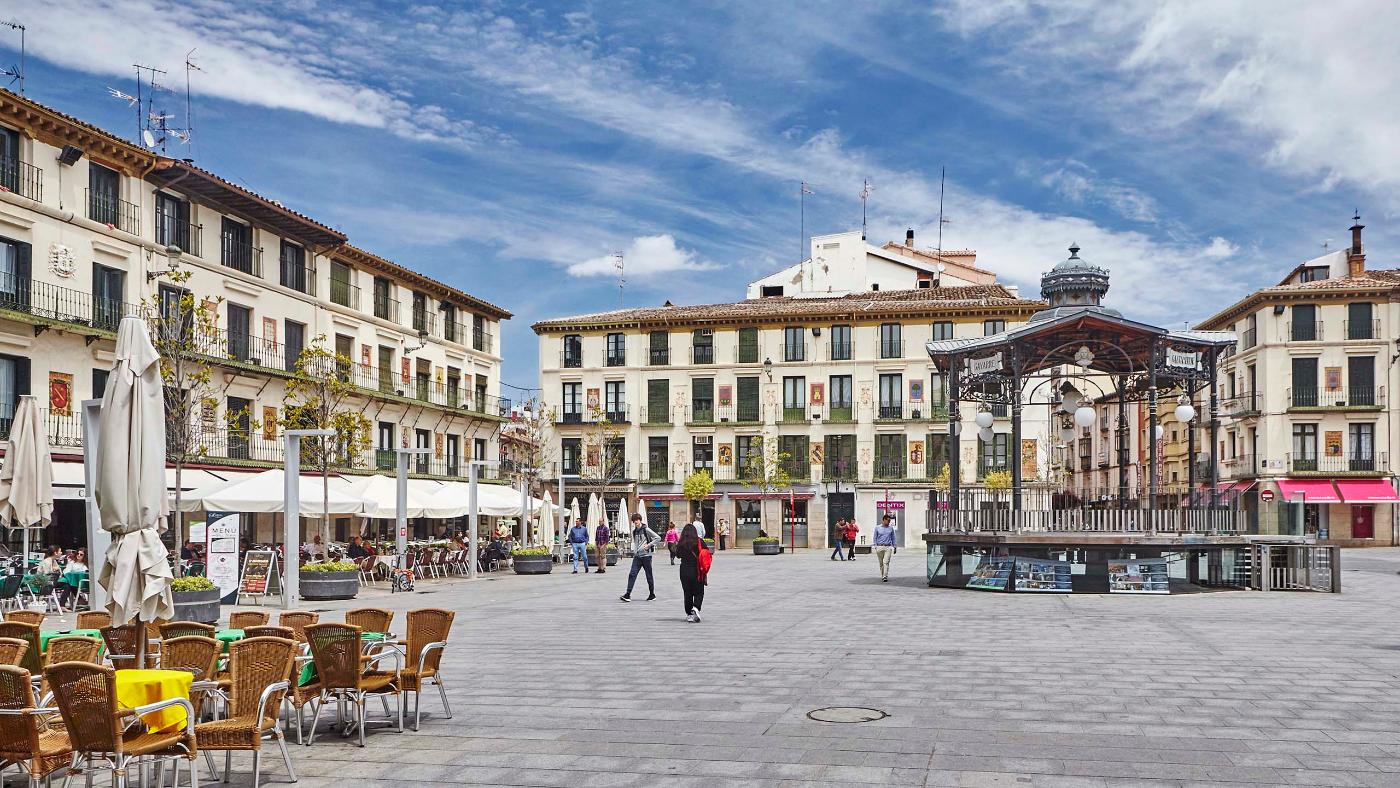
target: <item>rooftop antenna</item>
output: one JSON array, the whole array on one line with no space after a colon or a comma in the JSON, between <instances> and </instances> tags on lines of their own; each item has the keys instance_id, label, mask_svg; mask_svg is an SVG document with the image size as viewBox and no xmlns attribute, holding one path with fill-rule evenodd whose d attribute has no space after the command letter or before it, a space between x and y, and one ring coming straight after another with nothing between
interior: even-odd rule
<instances>
[{"instance_id":1,"label":"rooftop antenna","mask_svg":"<svg viewBox=\"0 0 1400 788\"><path fill-rule=\"evenodd\" d=\"M800 181L800 192L799 196L800 208L800 229L799 252L799 265L806 259L807 249L807 243L805 233L805 195L815 194L804 181ZM811 273L809 268L808 274L810 281Z\"/></svg>"},{"instance_id":2,"label":"rooftop antenna","mask_svg":"<svg viewBox=\"0 0 1400 788\"><path fill-rule=\"evenodd\" d=\"M862 204L862 240L866 240L867 236L867 226L866 207L867 201L873 189L868 180L864 179L860 197Z\"/></svg>"},{"instance_id":3,"label":"rooftop antenna","mask_svg":"<svg viewBox=\"0 0 1400 788\"><path fill-rule=\"evenodd\" d=\"M164 70L139 64L132 64L136 74L136 89L135 104L138 122L138 138L144 143L146 147L154 149L158 144L163 144L164 139L157 140L151 130L150 119L155 114L153 105L156 88L155 74L166 74ZM149 73L148 88L143 89L142 78L144 72ZM150 104L149 109L142 104Z\"/></svg>"},{"instance_id":4,"label":"rooftop antenna","mask_svg":"<svg viewBox=\"0 0 1400 788\"><path fill-rule=\"evenodd\" d=\"M191 59L197 49L191 49L185 56L185 97L186 111L184 135L180 137L184 143L190 146L190 155L193 156L193 147L192 143L194 124L192 111L191 92L191 71L204 71Z\"/></svg>"},{"instance_id":5,"label":"rooftop antenna","mask_svg":"<svg viewBox=\"0 0 1400 788\"><path fill-rule=\"evenodd\" d=\"M613 252L614 266L618 276L619 302L620 307L625 307L625 298L624 294L625 280L624 255L622 251Z\"/></svg>"},{"instance_id":6,"label":"rooftop antenna","mask_svg":"<svg viewBox=\"0 0 1400 788\"><path fill-rule=\"evenodd\" d=\"M26 30L25 26L16 20L0 22L1 24L19 32L21 42L21 57L18 65L0 69L0 75L11 77L10 84L18 83L20 95L25 95L26 47L25 38Z\"/></svg>"},{"instance_id":7,"label":"rooftop antenna","mask_svg":"<svg viewBox=\"0 0 1400 788\"><path fill-rule=\"evenodd\" d=\"M943 228L950 221L944 218L944 189L946 177L946 166L941 168L940 181L940 191L937 248L937 258L940 264L943 262L943 248L942 244Z\"/></svg>"}]
</instances>

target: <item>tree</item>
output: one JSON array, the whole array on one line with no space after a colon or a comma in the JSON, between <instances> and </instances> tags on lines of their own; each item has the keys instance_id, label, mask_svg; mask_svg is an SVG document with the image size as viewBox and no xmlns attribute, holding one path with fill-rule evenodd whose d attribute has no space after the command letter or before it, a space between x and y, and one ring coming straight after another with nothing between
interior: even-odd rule
<instances>
[{"instance_id":1,"label":"tree","mask_svg":"<svg viewBox=\"0 0 1400 788\"><path fill-rule=\"evenodd\" d=\"M331 468L356 468L371 445L371 421L360 408L346 405L355 390L348 377L351 360L326 348L326 336L320 335L302 351L295 364L294 375L287 380L279 422L283 429L329 429L335 431L334 437L302 441L300 459L304 465L318 469L322 474L323 504L321 534L323 542L330 542L328 506L328 478ZM296 524L287 522L286 527L295 528Z\"/></svg>"},{"instance_id":2,"label":"tree","mask_svg":"<svg viewBox=\"0 0 1400 788\"><path fill-rule=\"evenodd\" d=\"M151 322L153 344L159 356L166 418L166 454L175 471L174 506L171 529L173 541L177 548L183 544L181 515L183 470L186 464L206 455L207 447L201 415L206 408L212 409L218 406L217 388L209 358L229 356L227 343L219 340L217 311L221 299L198 299L184 286L192 274L190 270L176 270L162 274L176 286L170 295L162 294Z\"/></svg>"},{"instance_id":3,"label":"tree","mask_svg":"<svg viewBox=\"0 0 1400 788\"><path fill-rule=\"evenodd\" d=\"M691 502L693 508L699 508L702 504L714 490L714 480L709 470L703 469L692 473L683 481L683 494L686 499Z\"/></svg>"},{"instance_id":4,"label":"tree","mask_svg":"<svg viewBox=\"0 0 1400 788\"><path fill-rule=\"evenodd\" d=\"M761 527L766 534L766 507L762 504L771 494L790 489L792 481L786 463L792 458L789 453L777 451L776 442L767 440L760 436L755 438L755 442L741 470L741 484L759 489L761 493L760 506Z\"/></svg>"},{"instance_id":5,"label":"tree","mask_svg":"<svg viewBox=\"0 0 1400 788\"><path fill-rule=\"evenodd\" d=\"M936 476L933 480L933 487L937 490L945 492L950 489L951 469L949 463L944 463Z\"/></svg>"},{"instance_id":6,"label":"tree","mask_svg":"<svg viewBox=\"0 0 1400 788\"><path fill-rule=\"evenodd\" d=\"M531 398L522 404L520 409L512 414L510 424L505 428L503 437L509 437L513 447L509 450L509 472L516 485L524 484L533 496L536 485L542 481L554 455L551 448L551 435L555 418L555 409L546 407L538 398ZM522 517L522 541L528 538L527 517ZM544 539L545 523L540 523L540 539Z\"/></svg>"}]
</instances>

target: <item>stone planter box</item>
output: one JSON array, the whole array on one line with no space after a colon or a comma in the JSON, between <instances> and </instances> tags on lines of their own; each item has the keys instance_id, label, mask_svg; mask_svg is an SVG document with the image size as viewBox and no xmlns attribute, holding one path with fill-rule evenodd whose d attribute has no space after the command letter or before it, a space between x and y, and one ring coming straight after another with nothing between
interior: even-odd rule
<instances>
[{"instance_id":1,"label":"stone planter box","mask_svg":"<svg viewBox=\"0 0 1400 788\"><path fill-rule=\"evenodd\" d=\"M525 575L546 574L551 573L553 564L552 555L522 555L512 557L512 563L513 571L517 574Z\"/></svg>"},{"instance_id":2,"label":"stone planter box","mask_svg":"<svg viewBox=\"0 0 1400 788\"><path fill-rule=\"evenodd\" d=\"M606 565L609 567L615 566L618 562L619 558L619 553L614 549L609 549L606 554ZM588 566L595 567L597 558L596 549L589 549L587 552Z\"/></svg>"},{"instance_id":3,"label":"stone planter box","mask_svg":"<svg viewBox=\"0 0 1400 788\"><path fill-rule=\"evenodd\" d=\"M220 615L221 591L216 588L202 591L172 592L172 598L174 605L174 615L171 621L186 621L217 625Z\"/></svg>"},{"instance_id":4,"label":"stone planter box","mask_svg":"<svg viewBox=\"0 0 1400 788\"><path fill-rule=\"evenodd\" d=\"M780 554L782 545L778 542L753 542L752 547L753 555L776 555Z\"/></svg>"},{"instance_id":5,"label":"stone planter box","mask_svg":"<svg viewBox=\"0 0 1400 788\"><path fill-rule=\"evenodd\" d=\"M338 600L351 599L357 597L359 586L359 571L327 572L312 572L300 571L299 576L299 595L305 600Z\"/></svg>"}]
</instances>

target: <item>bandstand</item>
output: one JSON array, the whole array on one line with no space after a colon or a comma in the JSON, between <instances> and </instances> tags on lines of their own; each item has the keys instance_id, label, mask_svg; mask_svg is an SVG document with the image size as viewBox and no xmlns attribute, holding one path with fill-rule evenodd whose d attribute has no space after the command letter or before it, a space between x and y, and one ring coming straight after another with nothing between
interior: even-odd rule
<instances>
[{"instance_id":1,"label":"bandstand","mask_svg":"<svg viewBox=\"0 0 1400 788\"><path fill-rule=\"evenodd\" d=\"M1337 551L1302 538L1249 534L1248 519L1219 477L1219 405L1215 382L1218 361L1236 345L1233 332L1170 330L1129 319L1101 303L1109 287L1109 272L1080 258L1078 246L1070 246L1070 256L1042 276L1041 293L1049 305L1026 323L990 336L931 341L926 345L931 360L949 379L949 469L947 493L936 496L927 514L928 582L932 586L1032 592L1169 593L1173 580L1203 586L1266 588L1286 576L1291 586L1337 591ZM1097 420L1096 402L1118 402L1114 440L1117 486L1086 497L1041 481L1022 479L1022 413L1028 408L1048 409L1066 444ZM1177 420L1202 425L1207 433L1203 478L1197 479L1193 461L1187 495L1165 494L1160 481L1158 404L1175 400ZM961 408L976 407L976 423L983 441L990 441L994 414L1010 416L1010 489L991 489L963 484ZM1130 489L1129 404L1146 404L1148 445L1144 491ZM1278 564L1298 571L1273 572ZM1204 414L1193 404L1204 400Z\"/></svg>"}]
</instances>

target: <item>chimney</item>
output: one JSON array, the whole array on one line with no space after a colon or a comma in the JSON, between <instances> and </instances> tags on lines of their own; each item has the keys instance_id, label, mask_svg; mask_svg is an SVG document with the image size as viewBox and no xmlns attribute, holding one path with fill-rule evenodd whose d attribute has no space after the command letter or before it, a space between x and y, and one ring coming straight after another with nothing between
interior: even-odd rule
<instances>
[{"instance_id":1,"label":"chimney","mask_svg":"<svg viewBox=\"0 0 1400 788\"><path fill-rule=\"evenodd\" d=\"M913 248L914 242L914 232L912 228L906 229L905 246L909 248Z\"/></svg>"},{"instance_id":2,"label":"chimney","mask_svg":"<svg viewBox=\"0 0 1400 788\"><path fill-rule=\"evenodd\" d=\"M1365 271L1365 258L1361 238L1361 231L1365 228L1360 223L1359 211L1354 217L1354 225L1350 228L1352 235L1352 242L1348 254L1348 275L1352 277L1361 276Z\"/></svg>"}]
</instances>

